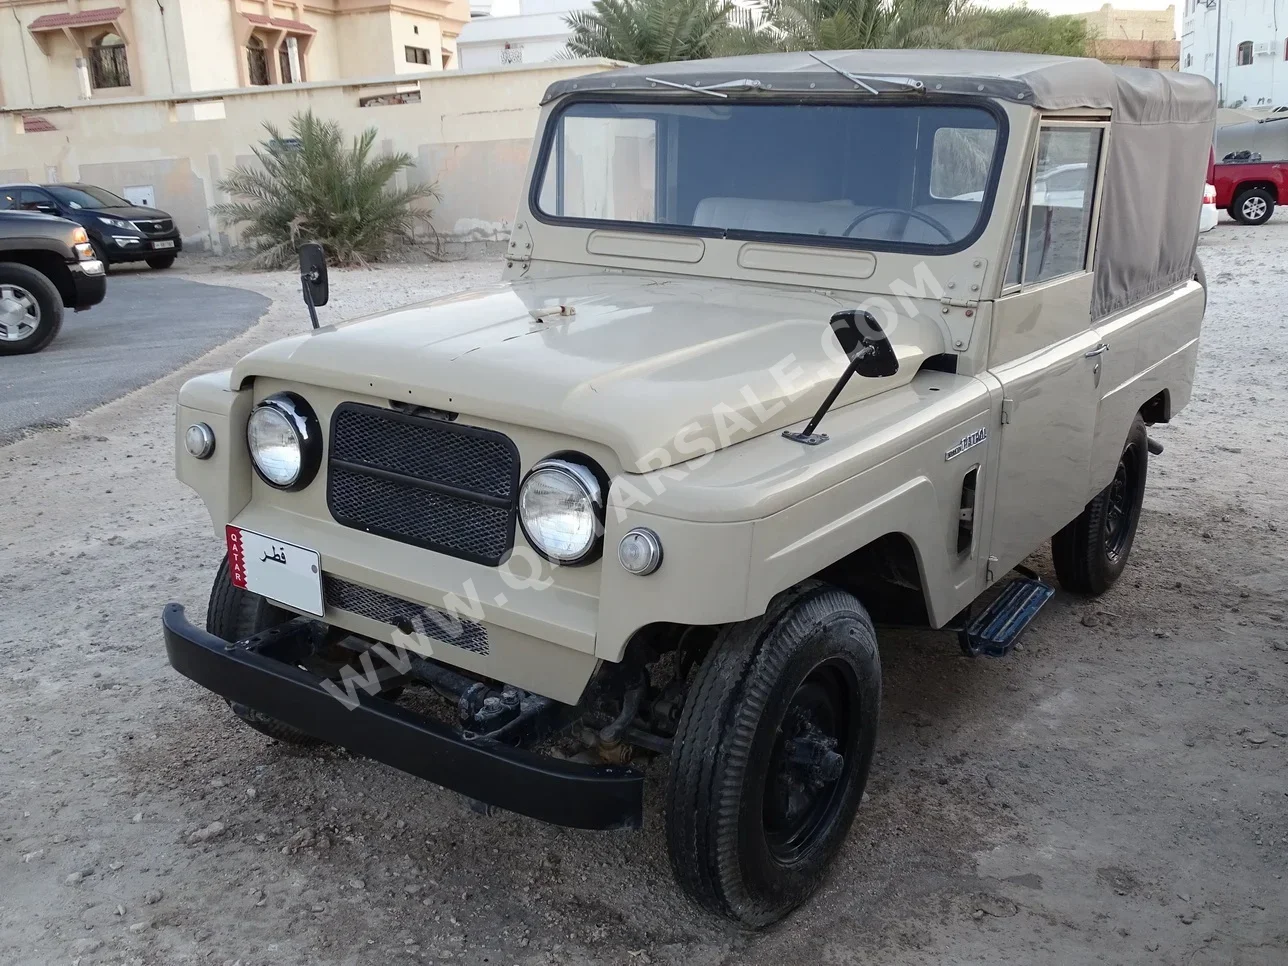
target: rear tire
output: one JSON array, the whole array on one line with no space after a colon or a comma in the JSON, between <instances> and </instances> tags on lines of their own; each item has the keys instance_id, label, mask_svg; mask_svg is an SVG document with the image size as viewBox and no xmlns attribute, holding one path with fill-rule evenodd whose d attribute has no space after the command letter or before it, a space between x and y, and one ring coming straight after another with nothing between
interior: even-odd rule
<instances>
[{"instance_id":1,"label":"rear tire","mask_svg":"<svg viewBox=\"0 0 1288 966\"><path fill-rule=\"evenodd\" d=\"M146 258L146 264L150 267L156 270L162 270L169 269L174 263L177 256L173 253L168 254Z\"/></svg>"},{"instance_id":2,"label":"rear tire","mask_svg":"<svg viewBox=\"0 0 1288 966\"><path fill-rule=\"evenodd\" d=\"M876 738L882 673L875 635L867 612L853 595L813 581L778 596L763 617L724 627L703 661L690 688L674 742L667 793L666 824L669 858L680 887L701 907L746 927L763 927L783 917L817 890L846 837L864 791Z\"/></svg>"},{"instance_id":3,"label":"rear tire","mask_svg":"<svg viewBox=\"0 0 1288 966\"><path fill-rule=\"evenodd\" d=\"M56 337L63 323L64 309L61 294L48 277L27 265L13 262L0 262L0 356L33 353L42 349Z\"/></svg>"},{"instance_id":4,"label":"rear tire","mask_svg":"<svg viewBox=\"0 0 1288 966\"><path fill-rule=\"evenodd\" d=\"M206 621L207 631L227 641L234 642L246 639L261 631L291 619L295 615L277 607L264 598L233 585L229 575L228 561L226 554L216 574L211 592ZM270 738L298 746L316 746L322 744L320 740L300 730L239 703L228 701L230 708L247 725Z\"/></svg>"},{"instance_id":5,"label":"rear tire","mask_svg":"<svg viewBox=\"0 0 1288 966\"><path fill-rule=\"evenodd\" d=\"M1261 225L1270 219L1275 207L1275 201L1271 192L1264 188L1257 187L1245 190L1235 200L1229 211L1233 218L1246 225Z\"/></svg>"},{"instance_id":6,"label":"rear tire","mask_svg":"<svg viewBox=\"0 0 1288 966\"><path fill-rule=\"evenodd\" d=\"M1113 481L1090 502L1078 517L1052 537L1053 562L1059 582L1064 589L1074 593L1096 596L1108 590L1123 572L1132 546L1139 521L1147 477L1148 459L1148 433L1143 419L1138 413L1133 422Z\"/></svg>"}]
</instances>

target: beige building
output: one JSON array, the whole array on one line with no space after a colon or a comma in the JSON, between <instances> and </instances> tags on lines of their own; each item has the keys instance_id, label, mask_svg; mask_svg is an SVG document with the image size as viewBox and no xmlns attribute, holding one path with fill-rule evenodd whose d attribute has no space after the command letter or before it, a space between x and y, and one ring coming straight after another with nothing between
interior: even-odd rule
<instances>
[{"instance_id":1,"label":"beige building","mask_svg":"<svg viewBox=\"0 0 1288 966\"><path fill-rule=\"evenodd\" d=\"M1170 5L1165 10L1119 9L1106 2L1097 10L1074 15L1086 22L1093 37L1092 54L1107 63L1171 70L1179 69L1180 44L1176 36L1176 8Z\"/></svg>"},{"instance_id":2,"label":"beige building","mask_svg":"<svg viewBox=\"0 0 1288 966\"><path fill-rule=\"evenodd\" d=\"M251 86L419 74L456 66L456 36L470 17L467 0L117 0L0 0L0 105L9 108L66 105L92 99L171 95Z\"/></svg>"}]
</instances>

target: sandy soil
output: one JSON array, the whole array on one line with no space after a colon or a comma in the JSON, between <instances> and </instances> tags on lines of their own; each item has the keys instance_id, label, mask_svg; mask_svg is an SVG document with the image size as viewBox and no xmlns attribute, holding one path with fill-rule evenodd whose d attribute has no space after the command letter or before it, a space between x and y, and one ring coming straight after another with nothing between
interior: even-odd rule
<instances>
[{"instance_id":1,"label":"sandy soil","mask_svg":"<svg viewBox=\"0 0 1288 966\"><path fill-rule=\"evenodd\" d=\"M672 887L660 829L658 768L650 779L651 815L643 833L593 834L556 829L514 816L481 818L450 793L338 751L298 754L238 726L220 701L170 671L161 650L158 613L165 600L181 600L200 615L220 550L201 503L171 476L172 396L185 375L226 365L252 345L306 325L290 276L244 276L237 282L276 299L269 316L249 333L178 373L51 432L0 449L0 781L0 963L267 964L816 963L964 964L1233 963L1283 966L1288 960L1288 637L1285 622L1288 394L1283 385L1288 339L1288 218L1255 230L1222 224L1202 243L1212 290L1197 396L1175 425L1155 431L1168 452L1152 462L1147 510L1127 577L1095 604L1059 594L1008 661L967 661L947 634L885 634L883 732L867 799L835 873L812 904L768 934L745 935L695 912ZM337 274L328 315L343 317L495 278L496 262Z\"/></svg>"}]
</instances>

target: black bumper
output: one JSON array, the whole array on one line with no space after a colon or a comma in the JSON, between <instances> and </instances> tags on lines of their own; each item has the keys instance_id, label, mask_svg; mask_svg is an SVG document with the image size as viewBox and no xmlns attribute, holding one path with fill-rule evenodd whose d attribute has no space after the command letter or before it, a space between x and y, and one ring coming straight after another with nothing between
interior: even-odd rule
<instances>
[{"instance_id":1,"label":"black bumper","mask_svg":"<svg viewBox=\"0 0 1288 966\"><path fill-rule=\"evenodd\" d=\"M111 263L138 261L182 252L182 241L177 231L169 235L145 236L137 236L137 242L133 244L117 244L110 233L104 235L98 243L101 251ZM153 246L156 241L172 241L174 247L157 249Z\"/></svg>"},{"instance_id":2,"label":"black bumper","mask_svg":"<svg viewBox=\"0 0 1288 966\"><path fill-rule=\"evenodd\" d=\"M217 694L293 726L316 737L453 790L479 801L557 825L588 829L639 828L643 820L643 774L629 767L589 765L553 758L485 739L470 739L446 725L381 699L358 692L359 705L350 710L322 687L323 678L298 667L226 642L187 622L182 605L170 603L162 611L165 642L169 662L180 673Z\"/></svg>"},{"instance_id":3,"label":"black bumper","mask_svg":"<svg viewBox=\"0 0 1288 966\"><path fill-rule=\"evenodd\" d=\"M76 269L71 271L74 293L74 301L68 306L76 311L82 311L100 303L106 295L106 274L88 275L81 271Z\"/></svg>"}]
</instances>

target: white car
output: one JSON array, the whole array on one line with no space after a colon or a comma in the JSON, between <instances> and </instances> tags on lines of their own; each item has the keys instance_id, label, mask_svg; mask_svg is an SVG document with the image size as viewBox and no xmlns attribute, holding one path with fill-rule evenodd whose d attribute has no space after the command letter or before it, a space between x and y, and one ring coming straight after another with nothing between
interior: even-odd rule
<instances>
[{"instance_id":1,"label":"white car","mask_svg":"<svg viewBox=\"0 0 1288 966\"><path fill-rule=\"evenodd\" d=\"M1216 190L1214 184L1206 183L1204 191L1199 222L1199 233L1206 232L1217 226L1218 214L1216 204Z\"/></svg>"}]
</instances>

